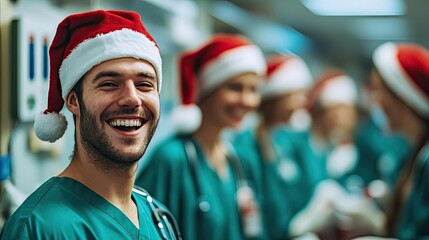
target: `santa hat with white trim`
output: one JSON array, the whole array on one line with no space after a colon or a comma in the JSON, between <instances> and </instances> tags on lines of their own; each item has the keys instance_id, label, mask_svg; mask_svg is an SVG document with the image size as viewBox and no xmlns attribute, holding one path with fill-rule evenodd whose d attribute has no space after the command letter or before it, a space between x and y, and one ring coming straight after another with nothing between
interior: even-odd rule
<instances>
[{"instance_id":1,"label":"santa hat with white trim","mask_svg":"<svg viewBox=\"0 0 429 240\"><path fill-rule=\"evenodd\" d=\"M75 85L85 73L95 66L108 60L125 57L132 57L145 60L152 64L157 74L158 84L160 91L162 80L162 63L159 48L142 23L139 14L134 12L117 10L97 10L83 13L74 14L67 17L59 24L54 38L49 50L50 62L50 78L47 109L41 114L36 116L34 127L37 136L44 141L54 142L62 137L67 127L67 122L64 115L60 114L67 96Z\"/></svg>"},{"instance_id":2,"label":"santa hat with white trim","mask_svg":"<svg viewBox=\"0 0 429 240\"><path fill-rule=\"evenodd\" d=\"M172 111L171 118L176 132L181 133L190 133L196 130L201 124L201 111L195 104L202 98L225 82L233 77L243 73L254 72L260 76L265 76L266 64L262 51L257 46L253 44L246 38L240 35L230 34L219 34L214 36L205 44L201 47L193 51L184 52L180 57L179 62L180 77L179 81L181 98L181 104Z\"/></svg>"},{"instance_id":3,"label":"santa hat with white trim","mask_svg":"<svg viewBox=\"0 0 429 240\"><path fill-rule=\"evenodd\" d=\"M308 97L309 101L308 107L311 111L315 106L326 107L335 104L353 104L353 105L358 103L358 91L354 81L352 78L341 71L336 69L329 69L321 75L312 88L309 93Z\"/></svg>"},{"instance_id":4,"label":"santa hat with white trim","mask_svg":"<svg viewBox=\"0 0 429 240\"><path fill-rule=\"evenodd\" d=\"M409 43L395 44L391 42L387 42L377 47L373 54L373 61L377 70L378 70L387 86L410 107L419 114L425 118L429 118L429 51L421 46L413 43Z\"/></svg>"},{"instance_id":5,"label":"santa hat with white trim","mask_svg":"<svg viewBox=\"0 0 429 240\"><path fill-rule=\"evenodd\" d=\"M261 94L263 99L267 99L273 97L283 94L286 94L297 90L309 88L311 86L313 79L309 68L305 62L301 58L297 56L276 54L277 55L270 56L267 60L267 78L265 83L261 88Z\"/></svg>"}]
</instances>

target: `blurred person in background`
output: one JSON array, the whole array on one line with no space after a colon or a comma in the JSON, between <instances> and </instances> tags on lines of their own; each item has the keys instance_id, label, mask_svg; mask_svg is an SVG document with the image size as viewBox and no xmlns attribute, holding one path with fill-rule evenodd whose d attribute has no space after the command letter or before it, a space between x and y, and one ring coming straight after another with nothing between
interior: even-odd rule
<instances>
[{"instance_id":1,"label":"blurred person in background","mask_svg":"<svg viewBox=\"0 0 429 240\"><path fill-rule=\"evenodd\" d=\"M385 183L386 191L380 201L384 209L387 200L397 180L399 171L411 153L411 143L406 139L402 133L393 131L389 128L387 118L376 99L370 96L377 84L371 76L362 84L362 100L360 121L357 128L355 136L355 140L358 145L361 155L364 156L359 163L357 170L362 178L365 185L370 185L375 180L380 180Z\"/></svg>"},{"instance_id":2,"label":"blurred person in background","mask_svg":"<svg viewBox=\"0 0 429 240\"><path fill-rule=\"evenodd\" d=\"M27 196L11 182L10 178L11 174L11 158L8 156L2 156L0 159L0 210L1 214L0 221L0 230L2 229L6 220L14 213L16 209L20 206Z\"/></svg>"},{"instance_id":3,"label":"blurred person in background","mask_svg":"<svg viewBox=\"0 0 429 240\"><path fill-rule=\"evenodd\" d=\"M275 142L271 133L279 128L297 129L301 130L309 125L310 116L305 110L307 103L307 91L313 83L311 73L306 63L298 56L276 54L271 56L267 60L267 78L261 89L262 100L258 110L257 121L255 125L245 129L234 136L234 144L241 159L248 161L259 170L254 178L262 190L264 216L266 220L269 239L276 240L289 238L288 228L291 217L299 210L303 208L309 196L301 189L309 189L304 165L293 157L292 149L288 149L291 145ZM286 134L282 137L287 139L290 135Z\"/></svg>"},{"instance_id":4,"label":"blurred person in background","mask_svg":"<svg viewBox=\"0 0 429 240\"><path fill-rule=\"evenodd\" d=\"M247 114L257 108L260 102L259 88L266 70L265 59L260 49L244 37L239 35L217 34L198 49L184 52L179 59L181 104L171 115L178 132L158 145L135 183L146 188L170 208L178 220L184 239L191 240L199 239L216 240L265 239L265 232L258 194L250 175L251 168L238 158L231 144L223 141L221 135L226 128L239 128Z\"/></svg>"},{"instance_id":5,"label":"blurred person in background","mask_svg":"<svg viewBox=\"0 0 429 240\"><path fill-rule=\"evenodd\" d=\"M400 175L394 190L391 203L387 212L386 236L401 239L429 239L429 112L429 52L421 46L413 43L396 44L388 42L379 46L373 53L373 58L375 69L372 75L373 87L372 97L374 97L387 117L389 128L393 131L402 133L413 146L413 152L401 170Z\"/></svg>"},{"instance_id":6,"label":"blurred person in background","mask_svg":"<svg viewBox=\"0 0 429 240\"><path fill-rule=\"evenodd\" d=\"M378 209L377 205L371 200L367 200L365 194L365 184L358 170L358 166L364 163L364 158L355 139L356 130L360 120L359 115L358 100L359 94L354 79L338 70L329 69L322 74L313 86L308 95L308 106L312 120L312 125L309 131L295 134L292 141L285 141L280 132L274 136L279 142L284 141L283 145L292 144L295 156L305 167L307 179L311 187L301 191L307 191L308 198L305 206L292 218L289 228L291 236L298 236L308 232L314 232L322 239L348 239L357 234L376 231L374 225L380 225L383 219L383 215L373 209Z\"/></svg>"}]
</instances>

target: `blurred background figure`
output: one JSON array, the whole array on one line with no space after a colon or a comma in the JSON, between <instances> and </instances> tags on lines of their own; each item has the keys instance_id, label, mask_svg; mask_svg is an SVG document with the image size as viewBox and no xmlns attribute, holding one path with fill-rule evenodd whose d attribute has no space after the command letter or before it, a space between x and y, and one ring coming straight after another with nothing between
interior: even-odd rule
<instances>
[{"instance_id":1,"label":"blurred background figure","mask_svg":"<svg viewBox=\"0 0 429 240\"><path fill-rule=\"evenodd\" d=\"M359 92L354 80L349 76L339 70L329 69L322 74L316 82L309 93L309 101L308 106L312 119L312 125L309 131L295 134L292 142L284 142L284 145L292 143L295 156L305 167L306 175L310 186L306 206L292 218L289 229L292 235L299 235L309 232L315 232L322 239L349 239L355 235L375 231L376 227L381 224L383 217L375 203L367 199L365 193L365 183L358 170L359 165L365 164L365 156L361 154L359 146L355 138L356 129L360 120L358 104ZM280 132L275 134L275 139L284 139Z\"/></svg>"},{"instance_id":2,"label":"blurred background figure","mask_svg":"<svg viewBox=\"0 0 429 240\"><path fill-rule=\"evenodd\" d=\"M24 201L27 196L20 190L10 181L11 167L11 162L9 157L1 157L0 160L0 211L1 215L0 220L0 231L3 227L5 222L19 206Z\"/></svg>"},{"instance_id":3,"label":"blurred background figure","mask_svg":"<svg viewBox=\"0 0 429 240\"><path fill-rule=\"evenodd\" d=\"M211 239L216 240L265 239L262 213L260 206L259 195L250 177L252 169L237 157L231 144L222 141L221 134L225 128L239 128L247 114L258 107L260 100L259 88L266 70L265 60L260 49L244 37L237 35L218 34L212 37L206 44L195 50L183 53L180 58L180 87L182 104L176 108L172 114L178 133L158 145L148 163L137 179L136 184L145 188L169 207L177 219L185 239Z\"/></svg>"},{"instance_id":4,"label":"blurred background figure","mask_svg":"<svg viewBox=\"0 0 429 240\"><path fill-rule=\"evenodd\" d=\"M375 69L372 75L373 87L372 95L380 105L387 118L389 128L393 131L402 133L413 146L413 151L401 170L387 214L387 221L386 228L388 236L400 239L429 239L429 148L428 144L429 136L429 52L419 45L411 43L395 44L387 41L374 51L373 58Z\"/></svg>"},{"instance_id":5,"label":"blurred background figure","mask_svg":"<svg viewBox=\"0 0 429 240\"><path fill-rule=\"evenodd\" d=\"M340 71L330 69L326 71L319 77L309 93L308 108L311 114L312 125L310 130L295 135L294 145L296 157L305 165L310 186L306 205L293 219L290 228L292 235L298 235L308 232L315 232L319 234L335 226L333 199L335 194L342 194L344 190L337 181L327 181L328 177L338 180L352 169L357 161L357 152L352 139L357 120L357 91L352 79ZM281 134L276 134L276 138L281 138Z\"/></svg>"},{"instance_id":6,"label":"blurred background figure","mask_svg":"<svg viewBox=\"0 0 429 240\"><path fill-rule=\"evenodd\" d=\"M262 100L258 110L257 122L254 126L248 127L234 136L234 144L241 159L248 161L259 170L254 178L262 190L263 201L263 207L268 228L269 239L289 239L288 227L291 216L303 207L308 196L302 189L308 189L307 177L303 176L303 167L301 162L296 162L292 155L291 149L287 149L290 145L280 144L272 139L272 132L279 128L296 129L301 130L309 126L310 116L305 110L307 102L307 92L313 81L310 70L305 62L298 56L276 54L267 59L267 79L261 88ZM284 139L288 140L289 135L285 134Z\"/></svg>"}]
</instances>

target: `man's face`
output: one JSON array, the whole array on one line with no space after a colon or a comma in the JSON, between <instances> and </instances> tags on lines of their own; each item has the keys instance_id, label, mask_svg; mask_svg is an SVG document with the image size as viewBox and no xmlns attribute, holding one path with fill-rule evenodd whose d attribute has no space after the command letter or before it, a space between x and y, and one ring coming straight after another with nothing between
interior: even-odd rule
<instances>
[{"instance_id":1,"label":"man's face","mask_svg":"<svg viewBox=\"0 0 429 240\"><path fill-rule=\"evenodd\" d=\"M147 61L131 58L122 58L104 62L96 66L86 74L83 80L82 93L82 100L79 104L79 113L76 117L77 139L86 151L96 159L107 159L110 164L114 163L122 165L132 164L140 159L144 153L155 131L159 118L159 100L158 85L154 68Z\"/></svg>"}]
</instances>

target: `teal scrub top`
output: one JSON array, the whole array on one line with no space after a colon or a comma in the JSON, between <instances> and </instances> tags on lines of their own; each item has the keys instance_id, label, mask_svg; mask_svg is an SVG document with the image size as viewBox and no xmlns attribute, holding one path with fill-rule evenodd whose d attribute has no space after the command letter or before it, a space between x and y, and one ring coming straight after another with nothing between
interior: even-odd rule
<instances>
[{"instance_id":1,"label":"teal scrub top","mask_svg":"<svg viewBox=\"0 0 429 240\"><path fill-rule=\"evenodd\" d=\"M412 147L410 143L405 138L399 134L391 133L386 132L375 124L370 118L361 122L356 131L355 141L360 153L360 160L356 169L366 185L373 180L378 179L385 181L392 189L395 184L400 171L400 170L411 153Z\"/></svg>"},{"instance_id":2,"label":"teal scrub top","mask_svg":"<svg viewBox=\"0 0 429 240\"><path fill-rule=\"evenodd\" d=\"M141 186L146 189L160 201L168 207L176 218L182 233L183 239L192 240L197 240L201 239L210 240L232 240L245 239L241 230L241 222L236 199L237 175L229 163L227 177L221 178L207 162L204 154L200 146L192 136L188 135L177 135L169 138L160 143L154 150L153 153L139 175L136 180L136 185ZM188 155L185 150L184 143L190 141L195 147L197 159L196 170L197 175L196 183L193 179L192 169L188 160Z\"/></svg>"},{"instance_id":3,"label":"teal scrub top","mask_svg":"<svg viewBox=\"0 0 429 240\"><path fill-rule=\"evenodd\" d=\"M296 158L301 159L308 169L311 182L315 186L322 180L329 178L334 179L348 191L353 191L352 187L358 186L362 188L366 187L374 180L382 180L392 187L393 187L400 169L410 152L411 146L405 139L399 135L387 135L372 122L368 121L362 121L355 132L354 143L357 152L357 163L341 175L336 177L330 176L327 170L327 159L332 149L331 147L319 148L311 141L311 132L301 132L290 134L289 142L294 150ZM276 138L285 141L280 139L286 139L285 132L289 131L283 129L275 133Z\"/></svg>"},{"instance_id":4,"label":"teal scrub top","mask_svg":"<svg viewBox=\"0 0 429 240\"><path fill-rule=\"evenodd\" d=\"M136 203L138 209L139 225L139 229L134 225L125 214L105 199L79 182L67 177L52 177L31 194L17 210L8 220L2 231L1 239L119 239L162 239L159 234L157 228L152 219L151 210L145 197L133 192L132 197Z\"/></svg>"},{"instance_id":5,"label":"teal scrub top","mask_svg":"<svg viewBox=\"0 0 429 240\"><path fill-rule=\"evenodd\" d=\"M426 144L422 149L419 154L413 174L413 184L409 196L402 207L396 232L396 237L399 239L409 240L420 239L429 239L429 144Z\"/></svg>"},{"instance_id":6,"label":"teal scrub top","mask_svg":"<svg viewBox=\"0 0 429 240\"><path fill-rule=\"evenodd\" d=\"M307 133L302 133L278 130L271 135L274 146L276 158L270 161L263 158L260 145L253 129L248 129L236 134L234 138L234 144L241 159L248 161L258 169L258 173L253 174L256 184L262 192L263 208L269 239L275 240L289 238L288 229L289 224L293 216L298 212L305 207L312 194L314 182L319 181L322 177L323 173L319 173L312 167L310 168L307 163L303 161L305 157L297 158L300 149L295 145L301 144L302 149L302 153L313 153L308 158L316 158L316 153L306 151L307 147ZM310 176L319 176L314 178ZM292 143L295 141L299 143Z\"/></svg>"}]
</instances>

